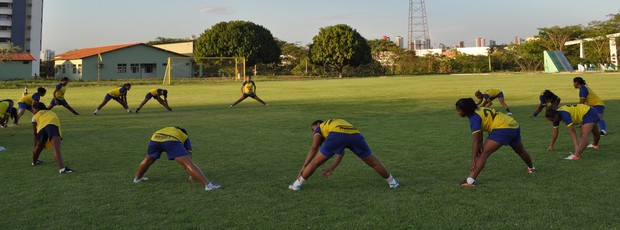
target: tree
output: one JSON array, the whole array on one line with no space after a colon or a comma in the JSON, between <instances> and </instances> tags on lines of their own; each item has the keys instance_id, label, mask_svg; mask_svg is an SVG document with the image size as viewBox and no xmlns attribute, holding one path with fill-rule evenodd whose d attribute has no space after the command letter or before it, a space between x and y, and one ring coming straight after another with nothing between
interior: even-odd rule
<instances>
[{"instance_id":1,"label":"tree","mask_svg":"<svg viewBox=\"0 0 620 230\"><path fill-rule=\"evenodd\" d=\"M541 40L541 44L548 50L554 50L565 51L565 43L572 40L582 38L583 32L583 28L578 25L569 26L563 27L556 26L547 28L538 28L539 32L538 36Z\"/></svg>"},{"instance_id":2,"label":"tree","mask_svg":"<svg viewBox=\"0 0 620 230\"><path fill-rule=\"evenodd\" d=\"M22 48L18 46L13 44L12 42L7 42L9 43L5 43L4 47L0 47L0 62L12 61L12 54L16 53L20 53L24 51L23 50Z\"/></svg>"},{"instance_id":3,"label":"tree","mask_svg":"<svg viewBox=\"0 0 620 230\"><path fill-rule=\"evenodd\" d=\"M204 31L197 40L194 49L194 56L199 57L245 57L246 61L246 65L251 66L261 63L262 64L279 63L281 51L270 31L263 27L254 23L245 21L230 21L228 22L221 22Z\"/></svg>"},{"instance_id":4,"label":"tree","mask_svg":"<svg viewBox=\"0 0 620 230\"><path fill-rule=\"evenodd\" d=\"M310 46L310 60L314 63L328 68L332 68L336 70L341 78L342 77L345 66L358 66L364 64L370 63L372 59L369 46L365 38L362 37L358 32L347 25L343 24L321 28L318 34L313 38L313 42Z\"/></svg>"},{"instance_id":5,"label":"tree","mask_svg":"<svg viewBox=\"0 0 620 230\"><path fill-rule=\"evenodd\" d=\"M154 41L150 41L145 44L152 45L156 45L174 43L187 42L191 42L192 40L192 38L170 38L160 37L156 37Z\"/></svg>"},{"instance_id":6,"label":"tree","mask_svg":"<svg viewBox=\"0 0 620 230\"><path fill-rule=\"evenodd\" d=\"M535 40L532 40L519 45L513 44L508 47L506 54L513 58L513 59L518 66L521 71L537 71L541 69L543 62L543 52L545 48L539 38Z\"/></svg>"}]
</instances>

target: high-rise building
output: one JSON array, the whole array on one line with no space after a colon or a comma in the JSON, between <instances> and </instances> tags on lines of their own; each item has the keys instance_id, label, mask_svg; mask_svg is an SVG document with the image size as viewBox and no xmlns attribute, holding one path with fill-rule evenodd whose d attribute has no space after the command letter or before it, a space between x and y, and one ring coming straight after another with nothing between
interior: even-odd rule
<instances>
[{"instance_id":1,"label":"high-rise building","mask_svg":"<svg viewBox=\"0 0 620 230\"><path fill-rule=\"evenodd\" d=\"M42 39L42 26L43 0L0 0L0 46L4 46L9 42L20 47L25 51L32 54L35 57L39 57L41 49ZM40 65L39 60L32 61L32 74L39 74L39 69Z\"/></svg>"},{"instance_id":2,"label":"high-rise building","mask_svg":"<svg viewBox=\"0 0 620 230\"><path fill-rule=\"evenodd\" d=\"M42 50L40 53L40 57L39 55L41 61L50 61L54 60L55 52L55 51L47 49L46 50Z\"/></svg>"},{"instance_id":3,"label":"high-rise building","mask_svg":"<svg viewBox=\"0 0 620 230\"><path fill-rule=\"evenodd\" d=\"M382 36L381 40L383 40L390 41L390 37L385 35L383 36Z\"/></svg>"},{"instance_id":4,"label":"high-rise building","mask_svg":"<svg viewBox=\"0 0 620 230\"><path fill-rule=\"evenodd\" d=\"M496 41L494 40L489 40L489 46L496 46Z\"/></svg>"},{"instance_id":5,"label":"high-rise building","mask_svg":"<svg viewBox=\"0 0 620 230\"><path fill-rule=\"evenodd\" d=\"M484 39L481 37L477 37L475 40L476 47L484 47L485 45L485 39Z\"/></svg>"},{"instance_id":6,"label":"high-rise building","mask_svg":"<svg viewBox=\"0 0 620 230\"><path fill-rule=\"evenodd\" d=\"M465 47L465 42L463 41L459 41L459 43L457 45L458 48L462 48Z\"/></svg>"},{"instance_id":7,"label":"high-rise building","mask_svg":"<svg viewBox=\"0 0 620 230\"><path fill-rule=\"evenodd\" d=\"M521 39L518 35L517 37L516 35L514 43L516 45L520 45L521 43Z\"/></svg>"},{"instance_id":8,"label":"high-rise building","mask_svg":"<svg viewBox=\"0 0 620 230\"><path fill-rule=\"evenodd\" d=\"M394 42L399 48L403 48L403 37L401 36L396 36Z\"/></svg>"}]
</instances>

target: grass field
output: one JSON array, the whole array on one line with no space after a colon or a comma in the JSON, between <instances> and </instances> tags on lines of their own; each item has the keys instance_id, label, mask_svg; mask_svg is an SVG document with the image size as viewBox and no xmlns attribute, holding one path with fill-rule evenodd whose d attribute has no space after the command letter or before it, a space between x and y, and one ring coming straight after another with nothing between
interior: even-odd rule
<instances>
[{"instance_id":1,"label":"grass field","mask_svg":"<svg viewBox=\"0 0 620 230\"><path fill-rule=\"evenodd\" d=\"M0 213L0 229L196 229L450 229L620 229L620 146L620 108L620 74L590 74L582 75L592 89L605 100L609 135L602 138L599 150L587 149L579 162L562 160L573 148L566 128L562 127L554 152L545 151L551 135L551 124L543 118L528 118L537 105L537 98L542 90L549 89L561 97L563 104L578 102L578 90L572 88L572 75L517 74L500 75L425 76L312 80L268 81L257 79L258 95L270 104L268 108L249 98L231 110L227 107L239 97L240 82L200 82L167 86L172 113L151 100L138 114L128 114L113 100L94 117L91 113L112 86L68 87L66 99L82 115L74 116L61 106L54 109L61 119L64 137L62 149L65 162L77 172L59 176L50 151L45 151L40 158L46 163L36 167L30 166L32 145L31 114L26 113L17 127L0 130L0 145L9 149L0 153ZM468 174L471 146L471 137L468 121L455 113L454 104L460 97L472 97L476 89L501 88L520 126L525 145L540 173L527 174L525 165L510 148L504 147L490 157L486 167L479 177L480 186L467 188L457 186ZM310 123L315 119L343 118L361 129L374 153L387 166L403 187L391 191L385 181L350 152L330 178L324 178L316 174L305 183L302 191L294 192L287 189L300 168L311 142ZM188 130L194 149L194 159L209 179L222 185L220 191L206 192L199 183L186 181L187 174L177 163L161 158L146 174L150 181L134 185L131 180L145 153L150 135L156 130L166 126L181 126ZM130 107L135 109L149 89L159 86L154 83L133 86L128 95ZM17 99L23 89L1 89L0 98ZM53 83L47 85L51 96ZM49 95L42 100L48 104Z\"/></svg>"}]
</instances>

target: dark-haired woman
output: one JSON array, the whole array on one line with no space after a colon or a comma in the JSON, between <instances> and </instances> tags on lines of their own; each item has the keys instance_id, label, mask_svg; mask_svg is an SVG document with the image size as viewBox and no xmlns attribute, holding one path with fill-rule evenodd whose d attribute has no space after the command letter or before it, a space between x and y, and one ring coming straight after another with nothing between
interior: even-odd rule
<instances>
[{"instance_id":1,"label":"dark-haired woman","mask_svg":"<svg viewBox=\"0 0 620 230\"><path fill-rule=\"evenodd\" d=\"M559 122L562 121L566 124L574 146L574 152L564 159L571 160L579 160L584 150L588 147L599 148L598 145L600 138L600 134L598 127L599 118L595 109L583 104L574 104L572 105L566 105L556 109L548 109L545 114L546 118L553 123L553 129L551 142L547 150L552 152L553 146L559 134ZM581 138L578 140L574 125L581 125ZM588 145L590 133L593 133L594 139L592 144Z\"/></svg>"},{"instance_id":2,"label":"dark-haired woman","mask_svg":"<svg viewBox=\"0 0 620 230\"><path fill-rule=\"evenodd\" d=\"M496 98L497 98L501 105L506 109L507 115L512 115L512 114L507 104L505 103L504 96L503 92L499 89L488 89L483 93L479 90L475 92L475 96L479 101L475 104L484 107L490 107L493 103L492 101Z\"/></svg>"},{"instance_id":3,"label":"dark-haired woman","mask_svg":"<svg viewBox=\"0 0 620 230\"><path fill-rule=\"evenodd\" d=\"M123 86L116 88L113 89L108 92L104 98L102 102L96 109L93 113L94 115L98 115L97 114L102 107L108 103L108 101L112 99L116 101L123 106L124 110L125 108L128 113L131 113L131 111L128 107L127 100L127 93L131 88L131 84L126 82Z\"/></svg>"},{"instance_id":4,"label":"dark-haired woman","mask_svg":"<svg viewBox=\"0 0 620 230\"><path fill-rule=\"evenodd\" d=\"M370 167L372 168L386 180L390 188L397 188L401 185L396 181L388 170L375 155L373 155L364 138L357 128L346 121L341 119L330 119L326 121L318 120L311 124L311 130L313 134L313 141L304 163L298 175L298 177L293 183L289 185L289 189L296 191L301 190L303 184L315 171L319 167L336 154L337 156L333 163L321 173L325 176L329 176L335 169L343 158L345 148L349 149Z\"/></svg>"},{"instance_id":5,"label":"dark-haired woman","mask_svg":"<svg viewBox=\"0 0 620 230\"><path fill-rule=\"evenodd\" d=\"M520 157L526 163L528 173L535 173L536 169L533 165L530 155L524 148L521 138L519 125L515 119L492 108L484 107L478 107L472 98L462 98L455 103L456 109L460 117L468 117L472 133L473 140L472 147L472 154L470 164L470 176L459 184L462 186L475 186L477 177L484 167L488 157L503 145L509 145ZM487 138L483 143L483 130L489 134Z\"/></svg>"},{"instance_id":6,"label":"dark-haired woman","mask_svg":"<svg viewBox=\"0 0 620 230\"><path fill-rule=\"evenodd\" d=\"M541 93L539 97L540 103L536 110L535 111L532 115L532 117L536 117L542 110L544 108L552 108L557 109L561 100L562 99L549 90L546 90Z\"/></svg>"},{"instance_id":7,"label":"dark-haired woman","mask_svg":"<svg viewBox=\"0 0 620 230\"><path fill-rule=\"evenodd\" d=\"M14 124L18 123L19 118L17 115L16 109L13 106L14 102L12 100L8 99L3 99L5 100L0 100L0 127L1 127L5 128L10 126L8 124L9 118L13 118L14 120Z\"/></svg>"},{"instance_id":8,"label":"dark-haired woman","mask_svg":"<svg viewBox=\"0 0 620 230\"><path fill-rule=\"evenodd\" d=\"M37 93L31 94L26 94L19 99L18 102L18 109L17 114L18 118L22 117L26 110L33 112L33 104L40 102L40 98L45 96L47 91L45 88L41 87L37 88Z\"/></svg>"},{"instance_id":9,"label":"dark-haired woman","mask_svg":"<svg viewBox=\"0 0 620 230\"><path fill-rule=\"evenodd\" d=\"M586 84L585 80L580 77L574 77L573 82L574 88L579 89L580 104L584 104L590 106L594 108L598 114L599 119L598 123L600 127L600 132L602 136L607 135L606 124L603 118L604 113L605 105L604 101L593 92Z\"/></svg>"},{"instance_id":10,"label":"dark-haired woman","mask_svg":"<svg viewBox=\"0 0 620 230\"><path fill-rule=\"evenodd\" d=\"M38 159L44 147L51 146L54 153L54 157L60 174L71 173L73 170L65 166L61 152L61 144L62 134L60 122L57 115L53 112L47 109L47 108L42 102L35 102L33 105L33 115L32 122L33 126L34 146L32 153L32 165L35 166L44 163Z\"/></svg>"},{"instance_id":11,"label":"dark-haired woman","mask_svg":"<svg viewBox=\"0 0 620 230\"><path fill-rule=\"evenodd\" d=\"M166 89L156 88L158 89L153 89L146 94L145 98L135 111L136 111L137 114L141 108L152 98L156 100L163 106L170 111L172 111L168 104L167 98L168 92ZM160 97L163 96L163 99Z\"/></svg>"}]
</instances>

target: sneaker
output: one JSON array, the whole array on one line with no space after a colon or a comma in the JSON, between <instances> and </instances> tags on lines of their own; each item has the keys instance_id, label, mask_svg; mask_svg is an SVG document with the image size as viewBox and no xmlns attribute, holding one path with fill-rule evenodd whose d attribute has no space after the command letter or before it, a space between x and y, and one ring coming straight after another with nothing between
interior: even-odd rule
<instances>
[{"instance_id":1,"label":"sneaker","mask_svg":"<svg viewBox=\"0 0 620 230\"><path fill-rule=\"evenodd\" d=\"M537 171L535 167L531 167L533 168L528 168L527 171L529 173L536 173Z\"/></svg>"},{"instance_id":2,"label":"sneaker","mask_svg":"<svg viewBox=\"0 0 620 230\"><path fill-rule=\"evenodd\" d=\"M209 191L219 189L221 186L217 184L213 183L209 183L209 184L205 186L205 191Z\"/></svg>"},{"instance_id":3,"label":"sneaker","mask_svg":"<svg viewBox=\"0 0 620 230\"><path fill-rule=\"evenodd\" d=\"M389 185L390 188L399 188L400 186L400 184L395 180L394 179L394 183L390 184Z\"/></svg>"},{"instance_id":4,"label":"sneaker","mask_svg":"<svg viewBox=\"0 0 620 230\"><path fill-rule=\"evenodd\" d=\"M607 134L606 130L601 130L600 132L602 136L606 136Z\"/></svg>"},{"instance_id":5,"label":"sneaker","mask_svg":"<svg viewBox=\"0 0 620 230\"><path fill-rule=\"evenodd\" d=\"M599 145L596 145L590 144L586 147L591 148L599 149Z\"/></svg>"},{"instance_id":6,"label":"sneaker","mask_svg":"<svg viewBox=\"0 0 620 230\"><path fill-rule=\"evenodd\" d=\"M75 116L79 116L80 114L76 112L74 114Z\"/></svg>"},{"instance_id":7,"label":"sneaker","mask_svg":"<svg viewBox=\"0 0 620 230\"><path fill-rule=\"evenodd\" d=\"M4 151L7 149L4 147L0 146L0 151Z\"/></svg>"},{"instance_id":8,"label":"sneaker","mask_svg":"<svg viewBox=\"0 0 620 230\"><path fill-rule=\"evenodd\" d=\"M142 182L148 180L148 178L144 177L140 178L135 178L133 179L133 183L137 183Z\"/></svg>"},{"instance_id":9,"label":"sneaker","mask_svg":"<svg viewBox=\"0 0 620 230\"><path fill-rule=\"evenodd\" d=\"M571 151L570 155L564 158L566 160L574 160L572 161L580 160L580 157L575 156Z\"/></svg>"},{"instance_id":10,"label":"sneaker","mask_svg":"<svg viewBox=\"0 0 620 230\"><path fill-rule=\"evenodd\" d=\"M505 113L508 115L513 115L513 113L509 112Z\"/></svg>"},{"instance_id":11,"label":"sneaker","mask_svg":"<svg viewBox=\"0 0 620 230\"><path fill-rule=\"evenodd\" d=\"M96 110L94 113L93 111L93 115L97 115L97 114Z\"/></svg>"},{"instance_id":12,"label":"sneaker","mask_svg":"<svg viewBox=\"0 0 620 230\"><path fill-rule=\"evenodd\" d=\"M471 184L467 183L467 180L463 180L465 181L462 181L459 185L463 187L472 187L476 186L476 182L475 182Z\"/></svg>"},{"instance_id":13,"label":"sneaker","mask_svg":"<svg viewBox=\"0 0 620 230\"><path fill-rule=\"evenodd\" d=\"M233 105L231 105L227 108L233 108Z\"/></svg>"},{"instance_id":14,"label":"sneaker","mask_svg":"<svg viewBox=\"0 0 620 230\"><path fill-rule=\"evenodd\" d=\"M301 186L295 186L294 184L290 184L292 185L289 185L289 189L294 191L298 191L301 190Z\"/></svg>"},{"instance_id":15,"label":"sneaker","mask_svg":"<svg viewBox=\"0 0 620 230\"><path fill-rule=\"evenodd\" d=\"M139 113L139 109L137 109L136 108L135 113Z\"/></svg>"},{"instance_id":16,"label":"sneaker","mask_svg":"<svg viewBox=\"0 0 620 230\"><path fill-rule=\"evenodd\" d=\"M67 167L65 167L59 170L59 172L60 174L71 173L73 172L73 170Z\"/></svg>"},{"instance_id":17,"label":"sneaker","mask_svg":"<svg viewBox=\"0 0 620 230\"><path fill-rule=\"evenodd\" d=\"M37 165L45 163L44 162L40 160L38 160L36 161L31 163L32 166L36 166Z\"/></svg>"},{"instance_id":18,"label":"sneaker","mask_svg":"<svg viewBox=\"0 0 620 230\"><path fill-rule=\"evenodd\" d=\"M170 111L172 111L172 109L170 108L167 109Z\"/></svg>"}]
</instances>

